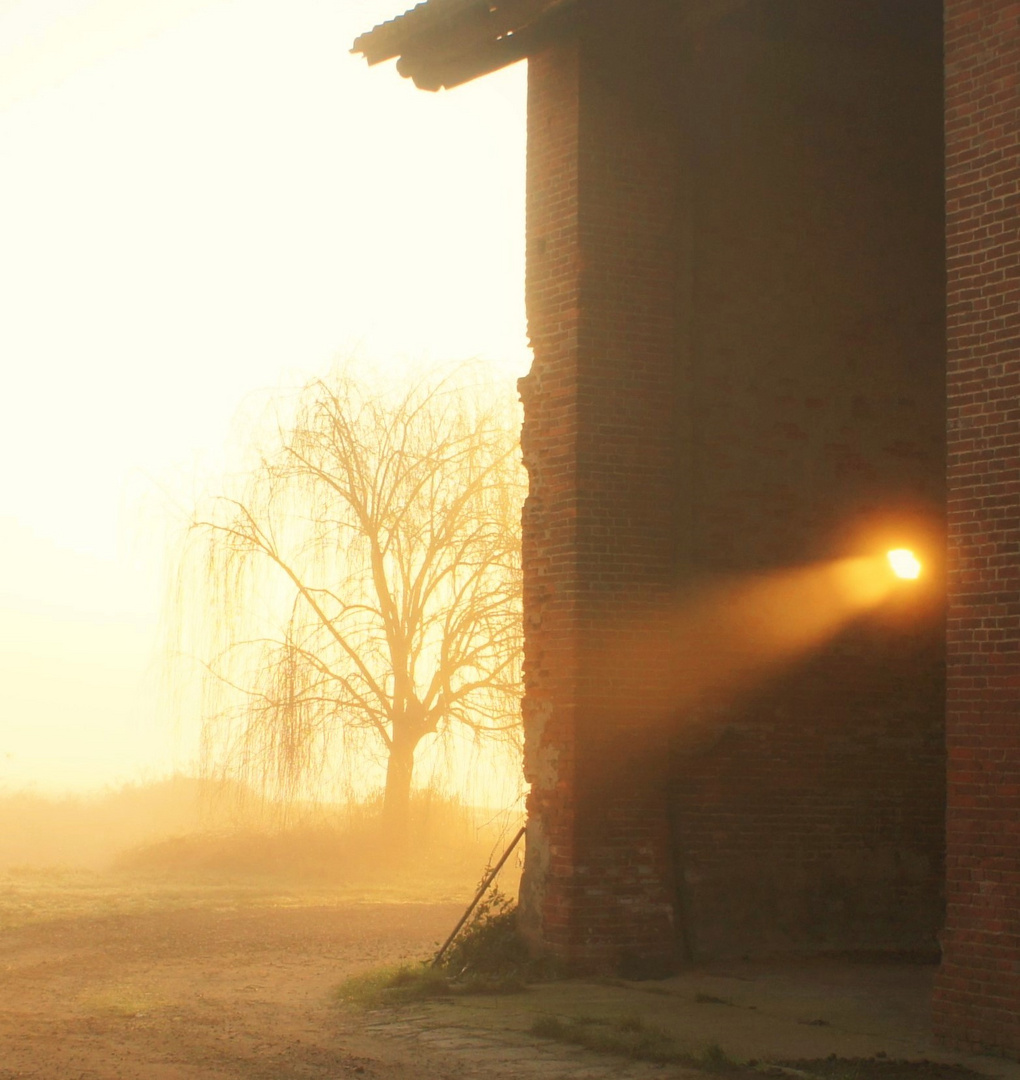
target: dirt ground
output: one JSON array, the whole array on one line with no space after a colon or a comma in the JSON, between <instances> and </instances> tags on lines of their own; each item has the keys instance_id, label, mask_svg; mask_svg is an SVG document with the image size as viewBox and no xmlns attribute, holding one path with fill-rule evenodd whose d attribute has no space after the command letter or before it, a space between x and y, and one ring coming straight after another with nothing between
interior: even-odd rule
<instances>
[{"instance_id":1,"label":"dirt ground","mask_svg":"<svg viewBox=\"0 0 1020 1080\"><path fill-rule=\"evenodd\" d=\"M351 973L428 957L464 909L460 889L290 889L263 883L157 881L123 875L0 873L0 1080L319 1080L361 1077L370 1080L629 1080L708 1075L690 1069L630 1062L530 1035L535 1015L640 1017L673 1030L695 1049L717 1042L737 1060L867 1055L965 1063L932 1047L924 1011L930 972L836 967L699 971L658 984L587 983L549 984L514 997L470 999L367 1012L338 1004L334 990ZM993 1059L966 1059L966 1065L998 1080L1020 1080L1020 1066Z\"/></svg>"},{"instance_id":2,"label":"dirt ground","mask_svg":"<svg viewBox=\"0 0 1020 1080\"><path fill-rule=\"evenodd\" d=\"M352 1017L341 1015L330 993L347 974L388 963L420 959L447 932L461 911L460 903L388 899L339 898L328 893L293 895L280 890L223 886L182 888L92 877L21 877L0 881L0 1079L30 1077L42 1080L189 1080L375 1077L446 1076L439 1065L405 1064L397 1047L389 1054L367 1052Z\"/></svg>"},{"instance_id":3,"label":"dirt ground","mask_svg":"<svg viewBox=\"0 0 1020 1080\"><path fill-rule=\"evenodd\" d=\"M403 891L290 890L250 884L183 884L89 874L36 873L0 875L0 1080L286 1080L357 1077L378 1080L562 1077L660 1076L662 1069L603 1060L580 1050L511 1035L494 1039L444 1026L444 1020L403 1011L398 1020L337 1005L334 991L346 976L387 964L416 961L431 954L464 910L461 898L429 899Z\"/></svg>"}]
</instances>

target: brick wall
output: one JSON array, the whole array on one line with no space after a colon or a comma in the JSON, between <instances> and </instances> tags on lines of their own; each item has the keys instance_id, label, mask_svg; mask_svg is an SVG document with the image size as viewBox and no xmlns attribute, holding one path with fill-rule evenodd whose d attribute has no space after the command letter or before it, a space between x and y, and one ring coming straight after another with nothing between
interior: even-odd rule
<instances>
[{"instance_id":1,"label":"brick wall","mask_svg":"<svg viewBox=\"0 0 1020 1080\"><path fill-rule=\"evenodd\" d=\"M654 587L670 580L673 570L673 413L669 390L674 374L673 249L668 237L675 152L672 116L663 125L637 111L605 66L596 62L597 9L591 6L593 22L576 41L530 59L527 302L535 365L521 385L526 417L522 443L532 486L525 509L526 774L531 786L527 865L522 890L522 911L527 932L580 967L662 972L672 966L673 898L664 791L665 728L645 692L657 673L625 664L605 649Z\"/></svg>"},{"instance_id":2,"label":"brick wall","mask_svg":"<svg viewBox=\"0 0 1020 1080\"><path fill-rule=\"evenodd\" d=\"M524 451L532 486L525 512L526 772L532 787L522 913L529 936L579 965L648 973L671 966L680 940L699 956L790 947L930 948L939 923L942 838L942 614L939 595L848 629L836 642L731 700L680 709L663 688L676 687L675 613L689 587L713 576L754 574L853 552L870 517L939 538L944 440L940 8L929 0L851 5L772 0L735 6L728 15L682 28L677 4L655 0L637 20L628 4L590 0L576 37L530 58L527 301L535 366L521 386L525 406Z\"/></svg>"},{"instance_id":3,"label":"brick wall","mask_svg":"<svg viewBox=\"0 0 1020 1080\"><path fill-rule=\"evenodd\" d=\"M1020 254L1020 87L1020 4L1003 0L949 0L946 9L946 135L947 159L949 511L948 754L947 922L935 1002L936 1028L958 1046L1003 1048L1020 1054L1020 726Z\"/></svg>"},{"instance_id":4,"label":"brick wall","mask_svg":"<svg viewBox=\"0 0 1020 1080\"><path fill-rule=\"evenodd\" d=\"M573 914L571 887L574 855L575 705L577 679L576 546L577 494L575 482L578 417L576 367L579 309L576 280L580 257L577 219L578 119L578 77L576 47L571 45L532 58L529 62L528 205L527 299L530 340L536 356L532 371L519 384L526 417L522 433L523 456L531 478L523 515L525 653L523 714L526 733L524 771L530 785L526 867L521 886L520 911L522 929L539 947L568 950Z\"/></svg>"},{"instance_id":5,"label":"brick wall","mask_svg":"<svg viewBox=\"0 0 1020 1080\"><path fill-rule=\"evenodd\" d=\"M677 845L686 884L690 949L698 956L799 949L897 949L937 954L943 846L943 610L939 589L944 463L944 283L942 221L941 9L936 2L836 5L774 1L745 8L703 29L693 49L687 146L692 173L691 237L692 563L698 576L756 574L868 549L870 529L926 548L929 586L901 607L870 613L763 679L677 717L675 798Z\"/></svg>"}]
</instances>

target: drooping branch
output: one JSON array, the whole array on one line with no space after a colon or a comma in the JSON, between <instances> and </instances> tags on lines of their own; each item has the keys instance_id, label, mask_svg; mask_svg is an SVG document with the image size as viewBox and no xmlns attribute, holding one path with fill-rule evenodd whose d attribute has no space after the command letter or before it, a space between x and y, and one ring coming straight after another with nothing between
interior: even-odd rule
<instances>
[{"instance_id":1,"label":"drooping branch","mask_svg":"<svg viewBox=\"0 0 1020 1080\"><path fill-rule=\"evenodd\" d=\"M202 583L212 616L194 644L205 666L207 742L212 750L283 787L307 781L336 754L371 754L372 739L383 757L460 726L477 737L514 738L518 724L521 643L519 525L525 480L516 445L517 416L508 396L471 394L462 383L431 381L388 396L370 395L350 377L308 384L289 423L280 427L278 445L264 450L239 493L219 497L193 521L178 591L186 597L185 581Z\"/></svg>"}]
</instances>

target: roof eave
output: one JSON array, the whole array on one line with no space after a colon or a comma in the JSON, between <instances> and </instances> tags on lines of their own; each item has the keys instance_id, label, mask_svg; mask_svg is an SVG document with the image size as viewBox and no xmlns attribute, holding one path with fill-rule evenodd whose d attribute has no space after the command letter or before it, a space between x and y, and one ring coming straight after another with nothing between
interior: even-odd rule
<instances>
[{"instance_id":1,"label":"roof eave","mask_svg":"<svg viewBox=\"0 0 1020 1080\"><path fill-rule=\"evenodd\" d=\"M363 54L370 65L397 57L400 74L413 80L419 88L430 90L454 87L517 62L550 38L572 16L575 0L437 0L428 0L405 14L362 35L355 41L351 52Z\"/></svg>"}]
</instances>

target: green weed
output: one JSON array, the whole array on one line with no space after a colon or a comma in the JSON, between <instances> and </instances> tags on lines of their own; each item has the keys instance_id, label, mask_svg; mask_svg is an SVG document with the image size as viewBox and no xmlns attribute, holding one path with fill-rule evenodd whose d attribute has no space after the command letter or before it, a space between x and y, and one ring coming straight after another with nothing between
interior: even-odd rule
<instances>
[{"instance_id":1,"label":"green weed","mask_svg":"<svg viewBox=\"0 0 1020 1080\"><path fill-rule=\"evenodd\" d=\"M449 979L441 972L426 966L405 966L378 969L348 978L336 991L337 998L342 1002L370 1008L388 1004L396 1005L444 998L452 995Z\"/></svg>"},{"instance_id":2,"label":"green weed","mask_svg":"<svg viewBox=\"0 0 1020 1080\"><path fill-rule=\"evenodd\" d=\"M715 1072L723 1072L735 1068L736 1064L718 1043L710 1043L703 1050L697 1061L698 1065L704 1069Z\"/></svg>"},{"instance_id":3,"label":"green weed","mask_svg":"<svg viewBox=\"0 0 1020 1080\"><path fill-rule=\"evenodd\" d=\"M419 965L373 971L348 980L338 988L337 995L342 1002L370 1007L386 1004L399 1004L464 995L509 994L523 991L528 983L545 974L543 967L533 962L516 929L516 905L496 889L487 899L480 903L469 923L437 962L424 961Z\"/></svg>"},{"instance_id":4,"label":"green weed","mask_svg":"<svg viewBox=\"0 0 1020 1080\"><path fill-rule=\"evenodd\" d=\"M627 1016L614 1019L600 1019L587 1016L565 1019L557 1016L543 1015L536 1018L530 1029L532 1035L580 1046L599 1053L606 1053L659 1064L676 1064L690 1066L712 1071L726 1071L737 1067L730 1057L716 1044L711 1044L700 1053L692 1053L690 1049L681 1045L663 1029L636 1016Z\"/></svg>"},{"instance_id":5,"label":"green weed","mask_svg":"<svg viewBox=\"0 0 1020 1080\"><path fill-rule=\"evenodd\" d=\"M440 967L452 977L479 976L522 979L531 971L532 963L527 948L517 932L517 905L497 889L479 904L471 920L441 958Z\"/></svg>"}]
</instances>

